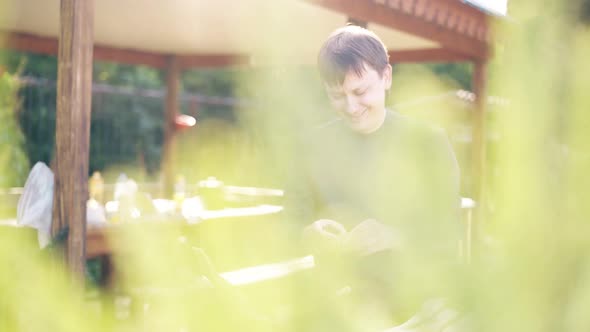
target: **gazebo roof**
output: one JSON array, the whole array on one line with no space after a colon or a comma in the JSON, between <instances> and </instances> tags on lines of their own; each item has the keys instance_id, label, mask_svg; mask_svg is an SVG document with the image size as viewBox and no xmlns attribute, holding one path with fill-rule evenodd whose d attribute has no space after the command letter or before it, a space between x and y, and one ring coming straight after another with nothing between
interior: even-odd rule
<instances>
[{"instance_id":1,"label":"gazebo roof","mask_svg":"<svg viewBox=\"0 0 590 332\"><path fill-rule=\"evenodd\" d=\"M282 61L293 63L313 63L321 43L331 31L342 25L350 18L364 22L381 37L391 52L394 61L461 61L487 57L488 31L486 14L457 0L287 0L211 1L181 0L169 1L151 0L133 1L95 0L94 21L95 59L144 64L156 67L165 67L167 55L179 55L181 67L224 65L234 63L264 63L279 50ZM59 0L3 0L4 17L0 17L0 31L5 32L8 47L28 51L56 54L59 29Z\"/></svg>"}]
</instances>

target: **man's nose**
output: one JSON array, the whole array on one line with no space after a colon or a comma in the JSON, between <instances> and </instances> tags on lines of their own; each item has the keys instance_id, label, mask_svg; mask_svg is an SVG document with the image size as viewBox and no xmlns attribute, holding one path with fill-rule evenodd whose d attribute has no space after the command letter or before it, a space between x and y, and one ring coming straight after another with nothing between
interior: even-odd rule
<instances>
[{"instance_id":1,"label":"man's nose","mask_svg":"<svg viewBox=\"0 0 590 332\"><path fill-rule=\"evenodd\" d=\"M353 115L357 115L362 111L357 97L355 96L347 96L346 111L348 114Z\"/></svg>"}]
</instances>

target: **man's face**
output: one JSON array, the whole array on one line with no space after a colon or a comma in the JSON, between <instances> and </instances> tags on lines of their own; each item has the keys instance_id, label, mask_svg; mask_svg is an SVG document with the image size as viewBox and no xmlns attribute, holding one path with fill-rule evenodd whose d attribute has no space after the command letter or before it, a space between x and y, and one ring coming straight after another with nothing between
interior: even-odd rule
<instances>
[{"instance_id":1,"label":"man's face","mask_svg":"<svg viewBox=\"0 0 590 332\"><path fill-rule=\"evenodd\" d=\"M326 88L330 101L331 105L347 123L353 131L363 134L368 134L373 132L380 128L384 121L386 113L385 104L386 91L391 87L391 65L387 66L382 74L365 64L363 73L359 76L353 71L347 73L342 85L330 86L326 84Z\"/></svg>"}]
</instances>

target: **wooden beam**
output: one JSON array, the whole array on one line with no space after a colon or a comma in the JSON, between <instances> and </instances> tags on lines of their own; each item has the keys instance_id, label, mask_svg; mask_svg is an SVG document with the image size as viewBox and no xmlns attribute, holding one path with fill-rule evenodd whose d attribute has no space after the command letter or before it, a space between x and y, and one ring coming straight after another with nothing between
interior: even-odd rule
<instances>
[{"instance_id":1,"label":"wooden beam","mask_svg":"<svg viewBox=\"0 0 590 332\"><path fill-rule=\"evenodd\" d=\"M95 45L93 51L93 58L98 61L106 61L136 65L143 65L155 68L163 69L167 68L169 55L163 53L151 52L120 48L116 48L100 45ZM0 31L0 34L5 42L0 47L8 49L50 55L57 55L58 51L58 42L56 38L48 37L43 37L25 33ZM203 67L217 67L235 65L249 65L250 59L247 55L229 54L196 54L194 55L184 55L178 56L179 66L183 69Z\"/></svg>"},{"instance_id":2,"label":"wooden beam","mask_svg":"<svg viewBox=\"0 0 590 332\"><path fill-rule=\"evenodd\" d=\"M168 198L172 198L174 190L175 170L175 137L176 130L175 121L176 117L179 113L179 105L178 101L180 82L180 68L177 56L171 56L168 61L167 78L167 89L165 109L165 124L164 141L162 149L161 167L163 183L164 197Z\"/></svg>"},{"instance_id":3,"label":"wooden beam","mask_svg":"<svg viewBox=\"0 0 590 332\"><path fill-rule=\"evenodd\" d=\"M450 50L439 48L433 48L429 49L399 50L393 51L389 51L390 62L393 64L400 63L434 62L440 62L444 63L455 62L462 62L471 61L474 59L467 55L450 51Z\"/></svg>"},{"instance_id":4,"label":"wooden beam","mask_svg":"<svg viewBox=\"0 0 590 332\"><path fill-rule=\"evenodd\" d=\"M94 47L94 56L95 60L128 64L135 65L142 65L157 68L165 68L167 63L166 56L162 54L152 53L128 49L115 48L98 45Z\"/></svg>"},{"instance_id":5,"label":"wooden beam","mask_svg":"<svg viewBox=\"0 0 590 332\"><path fill-rule=\"evenodd\" d=\"M88 197L88 172L91 107L93 27L93 0L61 0L60 13L60 39L58 55L58 73L56 127L55 181L54 190L52 233L53 237L68 227L69 233L67 238L65 258L69 268L79 280L84 280L86 240L86 205Z\"/></svg>"},{"instance_id":6,"label":"wooden beam","mask_svg":"<svg viewBox=\"0 0 590 332\"><path fill-rule=\"evenodd\" d=\"M120 48L114 48L97 45L93 47L93 59L101 61L109 61L137 65L144 65L157 68L165 68L166 64L166 58L164 55ZM51 55L58 55L58 40L55 38L38 36L26 33L14 32L2 32L5 42L2 47L19 51Z\"/></svg>"},{"instance_id":7,"label":"wooden beam","mask_svg":"<svg viewBox=\"0 0 590 332\"><path fill-rule=\"evenodd\" d=\"M413 35L439 43L444 48L478 59L486 59L488 55L488 48L487 39L488 27L487 18L485 14L456 0L441 0L435 1L413 0L398 1L376 0L361 1L357 0L303 0L337 12L371 23L375 23Z\"/></svg>"},{"instance_id":8,"label":"wooden beam","mask_svg":"<svg viewBox=\"0 0 590 332\"><path fill-rule=\"evenodd\" d=\"M249 56L245 55L219 54L203 54L201 55L181 55L177 56L180 68L185 69L207 67L222 67L238 65L249 65L251 61Z\"/></svg>"},{"instance_id":9,"label":"wooden beam","mask_svg":"<svg viewBox=\"0 0 590 332\"><path fill-rule=\"evenodd\" d=\"M0 33L4 42L0 47L8 49L48 55L58 55L58 42L56 38L50 38L37 36L30 34L1 31Z\"/></svg>"}]
</instances>

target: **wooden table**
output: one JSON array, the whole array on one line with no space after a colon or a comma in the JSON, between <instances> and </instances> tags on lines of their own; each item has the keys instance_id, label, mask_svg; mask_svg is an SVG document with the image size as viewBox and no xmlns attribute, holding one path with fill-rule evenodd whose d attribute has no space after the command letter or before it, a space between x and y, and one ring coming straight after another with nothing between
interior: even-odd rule
<instances>
[{"instance_id":1,"label":"wooden table","mask_svg":"<svg viewBox=\"0 0 590 332\"><path fill-rule=\"evenodd\" d=\"M164 228L170 226L178 227L198 225L215 220L228 219L238 222L242 219L246 220L246 218L270 216L279 213L283 210L282 206L272 205L258 205L260 206L233 208L229 208L218 210L206 210L190 213L181 218L175 218L172 222L165 216L161 217L157 220L152 222L137 222L117 224L115 225L109 224L99 227L88 226L87 230L86 253L87 258L91 258L103 255L111 254L113 250L112 245L108 240L118 233L118 228L132 225L134 226L143 225Z\"/></svg>"},{"instance_id":2,"label":"wooden table","mask_svg":"<svg viewBox=\"0 0 590 332\"><path fill-rule=\"evenodd\" d=\"M266 280L281 278L294 272L314 267L314 261L312 256L299 257L292 259L283 260L286 256L276 257L270 255L268 260L240 260L240 249L232 248L227 250L235 250L238 254L234 260L239 261L239 265L233 264L225 264L216 260L219 247L224 245L237 246L247 246L247 242L239 243L229 234L231 241L224 241L223 236L228 232L239 233L243 240L249 240L251 236L258 236L251 240L251 247L261 244L260 237L269 238L268 233L271 229L266 234L257 231L256 227L273 227L278 224L276 218L282 210L282 206L270 205L261 205L252 207L228 208L220 210L204 211L185 220L141 222L107 225L103 227L89 227L87 231L86 250L86 255L88 259L102 257L107 269L107 279L112 279L115 272L116 264L124 264L124 258L117 261L117 257L121 258L130 250L134 250L124 241L129 241L134 231L142 232L148 228L156 233L173 240L184 241L187 236L190 244L204 249L207 254L212 256L215 266L221 271L227 271L220 276L233 285L245 285ZM269 246L275 245L276 242L267 241ZM196 233L201 233L195 237L189 238ZM260 263L275 262L268 264Z\"/></svg>"}]
</instances>

